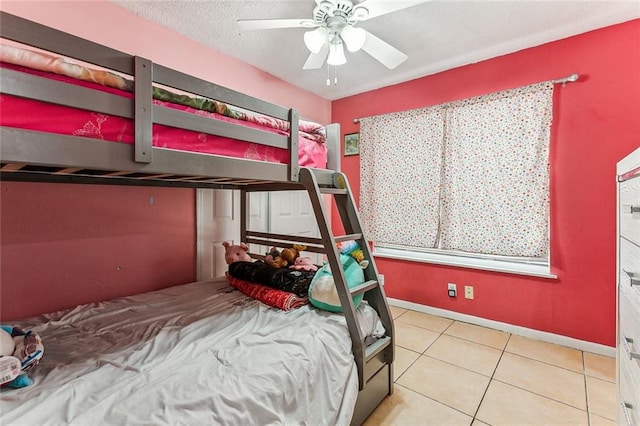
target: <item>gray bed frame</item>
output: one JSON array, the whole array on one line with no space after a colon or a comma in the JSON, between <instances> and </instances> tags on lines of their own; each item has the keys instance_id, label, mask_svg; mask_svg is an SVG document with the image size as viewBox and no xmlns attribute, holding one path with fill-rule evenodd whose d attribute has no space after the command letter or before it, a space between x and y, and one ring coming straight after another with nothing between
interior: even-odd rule
<instances>
[{"instance_id":1,"label":"gray bed frame","mask_svg":"<svg viewBox=\"0 0 640 426\"><path fill-rule=\"evenodd\" d=\"M145 185L200 188L231 189L241 190L241 240L252 243L283 246L299 243L307 245L309 251L325 253L334 272L336 284L347 321L358 371L360 388L352 424L361 424L393 389L394 331L391 315L374 262L361 229L358 215L346 177L340 172L339 125L328 125L329 161L327 170L302 168L298 166L298 111L260 100L154 63L4 12L0 12L0 36L4 38L132 76L135 82L134 100L7 69L0 71L0 86L2 93L128 118L134 121L135 141L133 145L0 126L0 178L5 181L19 181L129 185ZM322 237L310 238L253 232L246 228L248 191L304 190L309 192ZM202 132L289 150L290 164L281 164L156 148L152 146L152 123ZM284 136L199 116L152 104L152 85L156 83L290 122L290 135ZM335 243L351 239L359 240L370 263L365 272L367 282L358 289L349 289L339 264ZM361 293L378 312L388 335L367 348L360 333L351 296ZM321 194L333 195L346 232L345 236L333 236ZM337 175L346 185L335 186Z\"/></svg>"}]
</instances>

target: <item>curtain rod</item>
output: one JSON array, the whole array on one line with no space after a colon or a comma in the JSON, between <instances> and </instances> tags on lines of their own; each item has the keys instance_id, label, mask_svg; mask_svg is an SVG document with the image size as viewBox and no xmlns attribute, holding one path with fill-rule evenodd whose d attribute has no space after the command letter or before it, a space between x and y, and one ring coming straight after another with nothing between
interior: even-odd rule
<instances>
[{"instance_id":1,"label":"curtain rod","mask_svg":"<svg viewBox=\"0 0 640 426\"><path fill-rule=\"evenodd\" d=\"M579 78L579 74L575 73L566 77L558 79L552 80L550 81L555 84L560 84L564 87L566 83L571 82L576 82ZM360 122L360 118L354 118L353 121L354 124L358 124Z\"/></svg>"}]
</instances>

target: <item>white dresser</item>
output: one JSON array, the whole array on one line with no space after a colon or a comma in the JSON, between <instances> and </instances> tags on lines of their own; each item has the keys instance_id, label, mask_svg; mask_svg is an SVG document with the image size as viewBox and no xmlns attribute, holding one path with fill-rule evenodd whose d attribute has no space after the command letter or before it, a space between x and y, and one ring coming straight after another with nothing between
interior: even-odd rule
<instances>
[{"instance_id":1,"label":"white dresser","mask_svg":"<svg viewBox=\"0 0 640 426\"><path fill-rule=\"evenodd\" d=\"M618 424L640 426L640 147L617 164L618 194L618 251L617 255L618 320L617 324L618 338L617 361L617 374L619 413Z\"/></svg>"}]
</instances>

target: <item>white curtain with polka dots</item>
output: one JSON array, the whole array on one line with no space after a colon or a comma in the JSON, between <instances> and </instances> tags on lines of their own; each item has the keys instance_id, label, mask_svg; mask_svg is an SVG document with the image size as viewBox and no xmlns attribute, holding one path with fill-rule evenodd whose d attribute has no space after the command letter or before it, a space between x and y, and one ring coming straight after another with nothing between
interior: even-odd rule
<instances>
[{"instance_id":1,"label":"white curtain with polka dots","mask_svg":"<svg viewBox=\"0 0 640 426\"><path fill-rule=\"evenodd\" d=\"M524 257L542 257L547 255L548 244L549 196L549 176L548 155L552 110L553 84L548 82L443 105L361 119L361 185L360 206L363 225L369 238L381 245L395 245L418 248L435 248L485 254Z\"/></svg>"},{"instance_id":2,"label":"white curtain with polka dots","mask_svg":"<svg viewBox=\"0 0 640 426\"><path fill-rule=\"evenodd\" d=\"M476 253L525 257L546 257L548 246L549 193L549 174L548 159L552 106L553 83L545 83L493 94L465 102L451 104L447 106L441 205L441 234L440 248L461 250Z\"/></svg>"},{"instance_id":3,"label":"white curtain with polka dots","mask_svg":"<svg viewBox=\"0 0 640 426\"><path fill-rule=\"evenodd\" d=\"M406 111L362 119L360 137L361 184L360 193L361 217L367 237L378 243L392 244L413 247L435 247L438 231L439 197L442 163L442 147L444 131L444 117L442 107Z\"/></svg>"}]
</instances>

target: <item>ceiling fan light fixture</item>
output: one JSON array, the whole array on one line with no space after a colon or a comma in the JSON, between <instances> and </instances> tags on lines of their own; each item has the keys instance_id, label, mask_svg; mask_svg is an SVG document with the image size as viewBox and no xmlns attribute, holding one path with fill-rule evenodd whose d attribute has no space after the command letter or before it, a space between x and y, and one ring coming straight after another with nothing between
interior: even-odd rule
<instances>
[{"instance_id":1,"label":"ceiling fan light fixture","mask_svg":"<svg viewBox=\"0 0 640 426\"><path fill-rule=\"evenodd\" d=\"M327 30L323 27L319 27L312 31L305 32L304 37L304 42L306 46L310 52L315 54L319 53L322 47L325 43L327 39Z\"/></svg>"},{"instance_id":2,"label":"ceiling fan light fixture","mask_svg":"<svg viewBox=\"0 0 640 426\"><path fill-rule=\"evenodd\" d=\"M356 52L361 49L364 45L366 38L366 31L361 28L356 28L350 25L346 25L341 31L340 35L342 39L346 44L347 48L350 52Z\"/></svg>"},{"instance_id":3,"label":"ceiling fan light fixture","mask_svg":"<svg viewBox=\"0 0 640 426\"><path fill-rule=\"evenodd\" d=\"M336 1L334 0L323 0L318 3L317 8L322 11L326 13L331 14L336 10L338 6Z\"/></svg>"},{"instance_id":4,"label":"ceiling fan light fixture","mask_svg":"<svg viewBox=\"0 0 640 426\"><path fill-rule=\"evenodd\" d=\"M365 7L360 5L356 5L352 10L351 19L354 19L359 21L361 20L365 20L369 15L369 10Z\"/></svg>"},{"instance_id":5,"label":"ceiling fan light fixture","mask_svg":"<svg viewBox=\"0 0 640 426\"><path fill-rule=\"evenodd\" d=\"M344 52L343 44L340 41L335 43L331 43L329 47L329 54L327 60L327 64L335 66L341 65L346 63L346 58Z\"/></svg>"}]
</instances>

